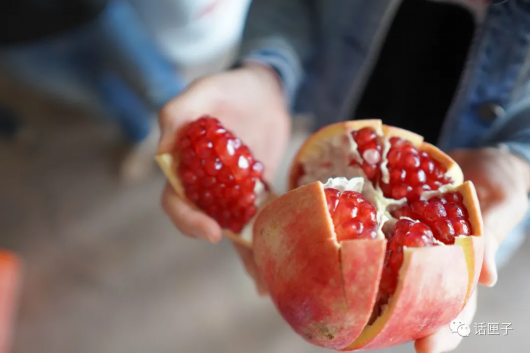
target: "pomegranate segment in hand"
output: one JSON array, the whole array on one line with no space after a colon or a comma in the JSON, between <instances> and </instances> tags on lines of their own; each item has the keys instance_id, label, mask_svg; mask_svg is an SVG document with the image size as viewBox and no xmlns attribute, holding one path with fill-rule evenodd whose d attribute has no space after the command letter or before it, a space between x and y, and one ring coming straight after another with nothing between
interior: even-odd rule
<instances>
[{"instance_id":1,"label":"pomegranate segment in hand","mask_svg":"<svg viewBox=\"0 0 530 353\"><path fill-rule=\"evenodd\" d=\"M228 229L237 234L241 232L243 228L256 213L257 209L255 202L257 198L256 191L256 184L262 182L263 172L263 166L259 161L255 161L247 147L229 131L224 128L217 119L210 117L203 117L186 126L181 133L177 142L177 150L181 157L178 174L183 184L187 198L207 214L218 222L222 228Z\"/></svg>"},{"instance_id":2,"label":"pomegranate segment in hand","mask_svg":"<svg viewBox=\"0 0 530 353\"><path fill-rule=\"evenodd\" d=\"M242 231L248 229L251 221L267 198L273 197L268 188L263 178L264 168L261 162L255 160L248 146L222 125L218 119L208 116L203 116L198 119L187 124L178 131L174 152L156 156L158 161L179 196L186 200L212 218L225 230L224 234L233 240L251 248L251 239L246 239Z\"/></svg>"},{"instance_id":3,"label":"pomegranate segment in hand","mask_svg":"<svg viewBox=\"0 0 530 353\"><path fill-rule=\"evenodd\" d=\"M315 345L341 350L376 349L392 346L430 335L457 316L476 287L483 254L482 221L475 190L471 182L463 183L462 172L453 160L435 147L423 142L421 136L399 129L382 125L380 121L348 121L331 125L313 134L300 149L292 166L289 181L291 191L277 198L259 212L254 227L253 249L258 269L267 283L274 303L284 318L297 333Z\"/></svg>"}]
</instances>

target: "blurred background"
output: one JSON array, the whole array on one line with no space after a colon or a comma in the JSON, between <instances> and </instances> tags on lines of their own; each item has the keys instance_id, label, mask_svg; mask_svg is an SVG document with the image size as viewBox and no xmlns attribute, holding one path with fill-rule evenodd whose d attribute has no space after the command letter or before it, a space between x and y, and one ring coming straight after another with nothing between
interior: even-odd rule
<instances>
[{"instance_id":1,"label":"blurred background","mask_svg":"<svg viewBox=\"0 0 530 353\"><path fill-rule=\"evenodd\" d=\"M54 33L51 40L33 42L28 34L4 35L4 46L0 46L0 247L18 253L23 264L23 277L13 324L12 353L116 353L120 352L239 353L296 353L325 352L306 343L289 329L268 299L258 297L228 240L214 246L180 236L161 210L160 196L165 180L153 163L157 133L154 123L157 109L193 79L229 66L236 50L249 0L132 0L103 2L92 17L87 15L81 29L58 28L43 22L43 27ZM511 323L509 335L476 335L474 325L457 352L528 352L530 282L526 271L530 266L530 246L527 242L500 274L500 280L494 289L479 288L479 312L473 323ZM274 187L284 192L287 164L310 131L309 122L299 118L295 123L291 144ZM8 295L0 275L0 316L6 312L1 303ZM411 352L411 344L384 352ZM22 17L24 0L12 6ZM131 105L136 120L126 120ZM135 35L119 36L121 30ZM54 11L44 7L38 11Z\"/></svg>"}]
</instances>

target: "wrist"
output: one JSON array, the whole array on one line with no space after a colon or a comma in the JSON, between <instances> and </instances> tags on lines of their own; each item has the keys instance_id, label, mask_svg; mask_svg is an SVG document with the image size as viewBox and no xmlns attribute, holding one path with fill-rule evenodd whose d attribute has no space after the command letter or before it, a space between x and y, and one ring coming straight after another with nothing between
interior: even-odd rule
<instances>
[{"instance_id":1,"label":"wrist","mask_svg":"<svg viewBox=\"0 0 530 353\"><path fill-rule=\"evenodd\" d=\"M251 72L261 79L270 84L274 86L279 90L283 90L283 83L281 77L277 71L272 67L266 64L255 61L249 61L251 60L243 62L242 68Z\"/></svg>"}]
</instances>

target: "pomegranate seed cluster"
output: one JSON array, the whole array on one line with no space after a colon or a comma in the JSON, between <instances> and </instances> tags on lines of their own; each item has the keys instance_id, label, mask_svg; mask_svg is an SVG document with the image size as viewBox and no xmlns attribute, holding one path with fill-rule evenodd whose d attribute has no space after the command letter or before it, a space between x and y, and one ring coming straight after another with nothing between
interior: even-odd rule
<instances>
[{"instance_id":1,"label":"pomegranate seed cluster","mask_svg":"<svg viewBox=\"0 0 530 353\"><path fill-rule=\"evenodd\" d=\"M180 158L179 168L177 172L185 191L186 197L207 214L218 222L221 227L239 233L257 211L255 203L257 196L255 190L256 182L262 182L263 172L263 165L258 161L254 160L248 147L222 126L218 120L212 117L204 116L186 126L181 132L177 141L177 148Z\"/></svg>"},{"instance_id":2,"label":"pomegranate seed cluster","mask_svg":"<svg viewBox=\"0 0 530 353\"><path fill-rule=\"evenodd\" d=\"M371 203L367 201L361 193L353 191L345 191L341 193L339 190L332 188L325 188L325 193L329 212L333 220L335 232L337 237L337 241L356 239L375 239L377 236L377 213L376 209Z\"/></svg>"},{"instance_id":3,"label":"pomegranate seed cluster","mask_svg":"<svg viewBox=\"0 0 530 353\"><path fill-rule=\"evenodd\" d=\"M390 140L391 147L387 156L387 166L389 174L389 184L381 183L380 186L385 196L398 200L406 197L410 201L419 199L422 193L429 190L438 190L443 184L448 184L452 181L443 174L447 171L441 165L434 160L425 152L419 152L410 142L393 136Z\"/></svg>"},{"instance_id":4,"label":"pomegranate seed cluster","mask_svg":"<svg viewBox=\"0 0 530 353\"><path fill-rule=\"evenodd\" d=\"M361 168L369 180L375 181L379 174L379 168L381 160L382 151L382 147L377 139L377 135L373 128L366 127L357 131L353 131L351 134L358 147L357 149L363 160ZM358 164L358 161L352 160L350 165Z\"/></svg>"},{"instance_id":5,"label":"pomegranate seed cluster","mask_svg":"<svg viewBox=\"0 0 530 353\"><path fill-rule=\"evenodd\" d=\"M416 248L425 247L429 247L434 245L434 239L432 230L428 225L418 222L414 222L407 219L402 219L396 222L393 232L386 237L388 238L387 253L385 259L385 264L380 282L379 299L378 305L386 304L396 289L399 271L403 261L403 246Z\"/></svg>"},{"instance_id":6,"label":"pomegranate seed cluster","mask_svg":"<svg viewBox=\"0 0 530 353\"><path fill-rule=\"evenodd\" d=\"M467 212L463 202L462 196L458 193L446 193L439 197L433 197L428 200L418 200L402 207L393 212L392 215L397 218L406 217L420 221L429 225L434 233L434 237L439 241L445 244L454 244L456 236L463 235L471 235L472 231Z\"/></svg>"}]
</instances>

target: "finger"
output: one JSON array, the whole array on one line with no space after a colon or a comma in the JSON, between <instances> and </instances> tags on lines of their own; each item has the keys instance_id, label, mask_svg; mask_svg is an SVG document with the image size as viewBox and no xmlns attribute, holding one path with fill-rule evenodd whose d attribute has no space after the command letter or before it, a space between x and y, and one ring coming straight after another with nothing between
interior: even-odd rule
<instances>
[{"instance_id":1,"label":"finger","mask_svg":"<svg viewBox=\"0 0 530 353\"><path fill-rule=\"evenodd\" d=\"M430 336L420 339L415 342L415 349L417 353L440 353L453 351L460 343L463 338L457 333L453 333L448 324L444 327L434 334ZM468 302L466 306L458 316L457 319L461 320L469 326L471 323L476 312L477 306L477 290L475 290Z\"/></svg>"},{"instance_id":2,"label":"finger","mask_svg":"<svg viewBox=\"0 0 530 353\"><path fill-rule=\"evenodd\" d=\"M222 233L218 224L212 219L201 212L194 209L179 198L169 183L167 183L162 196L162 207L173 223L183 234L191 237L203 239L215 244L220 241L222 237Z\"/></svg>"},{"instance_id":3,"label":"finger","mask_svg":"<svg viewBox=\"0 0 530 353\"><path fill-rule=\"evenodd\" d=\"M158 151L160 153L165 153L173 150L175 142L177 138L177 132L185 123L196 119L205 114L209 114L209 107L207 107L205 102L198 102L193 91L199 83L195 82L190 85L183 93L172 100L162 108L159 115L160 137Z\"/></svg>"},{"instance_id":4,"label":"finger","mask_svg":"<svg viewBox=\"0 0 530 353\"><path fill-rule=\"evenodd\" d=\"M237 243L233 242L233 244L241 259L248 274L254 279L257 291L260 296L264 296L268 294L268 289L266 284L259 272L255 263L252 249L247 248Z\"/></svg>"},{"instance_id":5,"label":"finger","mask_svg":"<svg viewBox=\"0 0 530 353\"><path fill-rule=\"evenodd\" d=\"M488 222L486 218L484 229L484 238L485 243L484 256L481 272L479 278L479 283L484 286L493 287L496 283L498 279L497 265L496 262L496 254L499 246L498 237L495 235L494 230L487 226Z\"/></svg>"}]
</instances>

